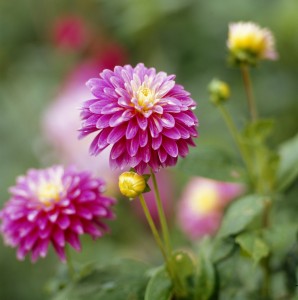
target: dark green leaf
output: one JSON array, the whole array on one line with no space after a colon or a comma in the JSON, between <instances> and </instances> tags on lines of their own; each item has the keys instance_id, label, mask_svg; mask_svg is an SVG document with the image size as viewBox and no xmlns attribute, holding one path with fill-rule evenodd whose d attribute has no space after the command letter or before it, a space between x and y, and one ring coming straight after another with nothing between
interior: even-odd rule
<instances>
[{"instance_id":1,"label":"dark green leaf","mask_svg":"<svg viewBox=\"0 0 298 300\"><path fill-rule=\"evenodd\" d=\"M249 225L250 225L255 218L262 212L263 208L263 198L257 195L249 195L241 198L231 204L227 212L224 217L221 227L218 234L219 237L224 237L238 233L245 229Z\"/></svg>"},{"instance_id":2,"label":"dark green leaf","mask_svg":"<svg viewBox=\"0 0 298 300\"><path fill-rule=\"evenodd\" d=\"M269 248L265 241L260 237L258 232L254 231L252 232L246 232L241 234L237 236L235 240L240 246L242 250L243 250L257 263L263 258L269 255Z\"/></svg>"},{"instance_id":3,"label":"dark green leaf","mask_svg":"<svg viewBox=\"0 0 298 300\"><path fill-rule=\"evenodd\" d=\"M164 267L159 267L151 278L147 286L145 294L145 300L170 300L172 295L172 284L168 274ZM123 298L118 298L121 299L125 299Z\"/></svg>"},{"instance_id":4,"label":"dark green leaf","mask_svg":"<svg viewBox=\"0 0 298 300\"><path fill-rule=\"evenodd\" d=\"M86 275L73 283L72 283L54 297L53 300L108 300L117 300L121 299L134 300L144 300L144 292L148 279L145 274L147 270L147 266L143 263L131 260L124 260L102 267L97 267L88 271Z\"/></svg>"},{"instance_id":5,"label":"dark green leaf","mask_svg":"<svg viewBox=\"0 0 298 300\"><path fill-rule=\"evenodd\" d=\"M212 296L215 286L215 270L212 262L209 256L209 251L205 251L209 249L204 249L204 247L203 246L200 252L199 251L198 271L195 294L195 298L194 299L204 300L208 300Z\"/></svg>"},{"instance_id":6,"label":"dark green leaf","mask_svg":"<svg viewBox=\"0 0 298 300\"><path fill-rule=\"evenodd\" d=\"M295 137L287 141L279 147L280 162L277 175L278 188L279 192L285 189L297 178L298 174L298 135L295 136Z\"/></svg>"}]
</instances>

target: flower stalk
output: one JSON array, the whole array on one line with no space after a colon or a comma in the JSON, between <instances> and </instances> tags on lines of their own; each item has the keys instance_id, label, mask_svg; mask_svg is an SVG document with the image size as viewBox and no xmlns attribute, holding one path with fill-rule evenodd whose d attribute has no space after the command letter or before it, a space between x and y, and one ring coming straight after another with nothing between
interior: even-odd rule
<instances>
[{"instance_id":1,"label":"flower stalk","mask_svg":"<svg viewBox=\"0 0 298 300\"><path fill-rule=\"evenodd\" d=\"M241 69L242 77L246 93L248 107L252 121L256 121L258 118L258 114L254 97L253 92L252 85L249 72L249 67L245 64L244 63L241 67Z\"/></svg>"}]
</instances>

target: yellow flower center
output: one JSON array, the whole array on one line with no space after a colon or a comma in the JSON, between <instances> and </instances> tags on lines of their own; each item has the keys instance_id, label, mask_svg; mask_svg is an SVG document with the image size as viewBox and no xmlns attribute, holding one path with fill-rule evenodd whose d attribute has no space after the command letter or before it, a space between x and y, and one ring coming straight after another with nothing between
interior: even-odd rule
<instances>
[{"instance_id":1,"label":"yellow flower center","mask_svg":"<svg viewBox=\"0 0 298 300\"><path fill-rule=\"evenodd\" d=\"M239 29L238 31L230 35L230 38L229 36L231 50L246 50L251 52L261 57L266 49L266 40L263 32L259 29L243 30L243 31Z\"/></svg>"},{"instance_id":2,"label":"yellow flower center","mask_svg":"<svg viewBox=\"0 0 298 300\"><path fill-rule=\"evenodd\" d=\"M155 100L155 96L152 90L147 87L146 87L142 85L137 92L137 99L138 105L142 107L143 108L148 108L146 107L150 104L154 104Z\"/></svg>"},{"instance_id":3,"label":"yellow flower center","mask_svg":"<svg viewBox=\"0 0 298 300\"><path fill-rule=\"evenodd\" d=\"M54 202L58 202L60 199L60 195L63 190L62 184L60 183L44 182L42 183L41 183L37 191L37 195L40 202L41 202L47 206L51 205Z\"/></svg>"},{"instance_id":4,"label":"yellow flower center","mask_svg":"<svg viewBox=\"0 0 298 300\"><path fill-rule=\"evenodd\" d=\"M207 214L214 211L219 207L218 198L218 194L214 187L210 186L205 186L207 187L201 187L198 191L198 192L193 195L190 200L190 207L193 212L199 214Z\"/></svg>"}]
</instances>

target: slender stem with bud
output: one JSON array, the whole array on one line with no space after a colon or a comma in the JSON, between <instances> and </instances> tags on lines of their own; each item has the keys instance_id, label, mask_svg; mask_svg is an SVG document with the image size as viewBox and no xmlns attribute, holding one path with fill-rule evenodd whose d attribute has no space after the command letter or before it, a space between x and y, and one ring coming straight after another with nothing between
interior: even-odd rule
<instances>
[{"instance_id":1,"label":"slender stem with bud","mask_svg":"<svg viewBox=\"0 0 298 300\"><path fill-rule=\"evenodd\" d=\"M256 121L258 117L258 114L255 101L253 94L253 91L250 76L249 71L249 67L246 65L242 65L241 68L242 77L246 93L248 106L250 113L252 121Z\"/></svg>"},{"instance_id":2,"label":"slender stem with bud","mask_svg":"<svg viewBox=\"0 0 298 300\"><path fill-rule=\"evenodd\" d=\"M251 181L253 176L252 169L251 160L246 150L241 141L239 133L237 128L231 116L224 106L222 105L218 105L219 110L230 132L230 133L234 140L236 145L238 148L244 162L247 168Z\"/></svg>"},{"instance_id":3,"label":"slender stem with bud","mask_svg":"<svg viewBox=\"0 0 298 300\"><path fill-rule=\"evenodd\" d=\"M169 232L165 215L159 191L155 174L151 168L151 174L154 188L155 198L159 216L161 226L163 237L168 254L171 254L172 252L172 248L171 246Z\"/></svg>"},{"instance_id":4,"label":"slender stem with bud","mask_svg":"<svg viewBox=\"0 0 298 300\"><path fill-rule=\"evenodd\" d=\"M164 248L162 241L160 237L157 229L151 215L145 200L143 194L140 194L139 196L141 205L145 214L147 220L153 235L156 242L160 249L165 260L167 261L167 254Z\"/></svg>"}]
</instances>

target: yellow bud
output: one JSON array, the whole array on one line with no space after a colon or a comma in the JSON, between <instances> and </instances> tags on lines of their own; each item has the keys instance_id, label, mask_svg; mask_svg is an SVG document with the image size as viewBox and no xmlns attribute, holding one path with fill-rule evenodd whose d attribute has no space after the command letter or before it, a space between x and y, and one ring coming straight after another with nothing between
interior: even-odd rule
<instances>
[{"instance_id":1,"label":"yellow bud","mask_svg":"<svg viewBox=\"0 0 298 300\"><path fill-rule=\"evenodd\" d=\"M145 190L146 186L146 181L143 176L140 175L134 172L130 171L131 172L126 172L122 173L119 177L119 188L122 194L127 197L130 198L134 198L138 196Z\"/></svg>"},{"instance_id":2,"label":"yellow bud","mask_svg":"<svg viewBox=\"0 0 298 300\"><path fill-rule=\"evenodd\" d=\"M230 89L227 83L224 82L217 79L213 79L209 85L208 88L210 95L211 101L215 104L219 104L222 102L226 101L230 96Z\"/></svg>"}]
</instances>

